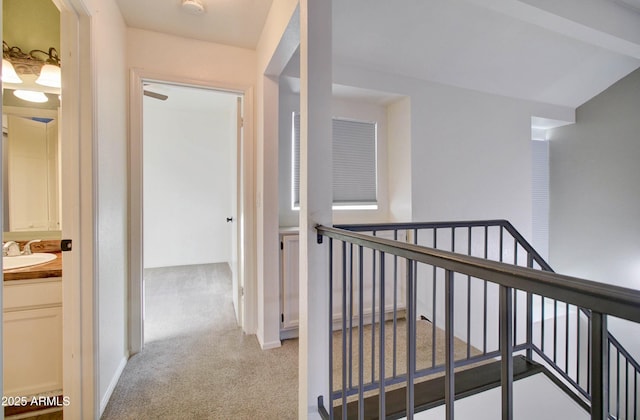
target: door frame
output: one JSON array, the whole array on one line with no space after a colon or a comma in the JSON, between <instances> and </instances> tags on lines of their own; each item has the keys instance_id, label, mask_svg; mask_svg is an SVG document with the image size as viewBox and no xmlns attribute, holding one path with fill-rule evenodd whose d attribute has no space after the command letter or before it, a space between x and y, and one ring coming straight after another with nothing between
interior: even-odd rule
<instances>
[{"instance_id":1,"label":"door frame","mask_svg":"<svg viewBox=\"0 0 640 420\"><path fill-rule=\"evenodd\" d=\"M238 280L235 284L234 298L239 304L235 309L239 324L245 333L255 333L255 312L256 290L252 267L255 256L252 236L255 213L253 202L254 188L253 149L253 88L249 86L242 86L210 80L196 80L182 77L156 73L134 68L130 72L130 122L129 155L129 285L129 316L128 323L129 353L134 354L140 352L144 345L143 235L143 82L147 81L188 86L233 93L243 96L243 134L241 143L237 145L237 214L236 235L238 239Z\"/></svg>"}]
</instances>

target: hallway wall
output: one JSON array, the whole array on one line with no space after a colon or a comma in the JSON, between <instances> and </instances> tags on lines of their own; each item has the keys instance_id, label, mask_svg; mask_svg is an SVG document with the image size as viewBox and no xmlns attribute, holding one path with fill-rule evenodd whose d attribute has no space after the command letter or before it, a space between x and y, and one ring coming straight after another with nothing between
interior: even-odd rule
<instances>
[{"instance_id":1,"label":"hallway wall","mask_svg":"<svg viewBox=\"0 0 640 420\"><path fill-rule=\"evenodd\" d=\"M234 180L236 176L236 118L237 96L210 90L161 85L157 89L170 97L165 101L144 97L143 127L144 137L143 191L144 199L144 268L230 262L232 246L231 231L234 225L226 222L226 218L233 216L233 206L236 195Z\"/></svg>"},{"instance_id":2,"label":"hallway wall","mask_svg":"<svg viewBox=\"0 0 640 420\"><path fill-rule=\"evenodd\" d=\"M126 29L124 21L114 0L93 0L92 29L94 60L93 75L95 83L94 116L95 205L96 223L95 254L97 258L95 265L97 284L98 340L97 344L99 409L102 413L128 358L127 328L128 234L128 191L127 168L128 156L127 133L127 78L125 57L126 45Z\"/></svg>"}]
</instances>

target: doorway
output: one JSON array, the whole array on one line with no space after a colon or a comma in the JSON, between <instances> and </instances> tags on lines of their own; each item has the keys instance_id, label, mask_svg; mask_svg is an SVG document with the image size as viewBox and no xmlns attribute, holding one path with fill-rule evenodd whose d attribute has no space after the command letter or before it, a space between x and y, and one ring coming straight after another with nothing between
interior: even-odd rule
<instances>
[{"instance_id":1,"label":"doorway","mask_svg":"<svg viewBox=\"0 0 640 420\"><path fill-rule=\"evenodd\" d=\"M247 202L246 149L244 120L243 116L250 107L247 103L247 92L242 89L221 88L217 86L147 76L133 73L132 85L131 196L130 325L130 353L138 353L147 339L144 329L145 311L145 271L162 267L179 267L209 264L222 264L227 266L232 279L231 294L237 323L244 327L244 267L246 263L244 228Z\"/></svg>"}]
</instances>

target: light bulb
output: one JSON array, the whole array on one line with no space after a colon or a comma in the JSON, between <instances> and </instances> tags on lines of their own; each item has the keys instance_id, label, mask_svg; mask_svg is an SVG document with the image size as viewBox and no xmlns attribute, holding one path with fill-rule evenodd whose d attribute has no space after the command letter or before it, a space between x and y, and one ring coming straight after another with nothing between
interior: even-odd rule
<instances>
[{"instance_id":1,"label":"light bulb","mask_svg":"<svg viewBox=\"0 0 640 420\"><path fill-rule=\"evenodd\" d=\"M42 92L33 91L27 90L15 90L14 93L15 96L21 99L31 102L43 103L48 101L47 96Z\"/></svg>"}]
</instances>

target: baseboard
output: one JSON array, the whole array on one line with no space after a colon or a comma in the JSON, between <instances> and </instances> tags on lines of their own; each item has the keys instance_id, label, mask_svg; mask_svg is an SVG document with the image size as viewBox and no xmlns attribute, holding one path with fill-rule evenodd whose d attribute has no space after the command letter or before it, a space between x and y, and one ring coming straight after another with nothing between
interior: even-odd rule
<instances>
[{"instance_id":1,"label":"baseboard","mask_svg":"<svg viewBox=\"0 0 640 420\"><path fill-rule=\"evenodd\" d=\"M280 333L280 339L283 340L287 339L298 338L299 334L299 329L297 323L293 324L286 328L281 328ZM342 329L342 319L339 315L334 317L332 331L338 331ZM372 315L370 311L363 314L363 325L370 325L371 323ZM406 318L406 311L403 307L396 311L396 319L402 319ZM392 309L387 308L385 312L385 321L389 321L393 320L393 315L394 313ZM359 325L359 316L354 316L352 324L355 328Z\"/></svg>"},{"instance_id":2,"label":"baseboard","mask_svg":"<svg viewBox=\"0 0 640 420\"><path fill-rule=\"evenodd\" d=\"M275 340L267 342L265 342L264 338L261 333L256 333L256 337L260 346L262 350L267 350L276 348L281 347L281 341L279 340Z\"/></svg>"},{"instance_id":3,"label":"baseboard","mask_svg":"<svg viewBox=\"0 0 640 420\"><path fill-rule=\"evenodd\" d=\"M103 414L117 384L127 363L127 358L123 357L104 395L101 400L100 405L100 417Z\"/></svg>"},{"instance_id":4,"label":"baseboard","mask_svg":"<svg viewBox=\"0 0 640 420\"><path fill-rule=\"evenodd\" d=\"M262 350L267 350L281 347L281 345L282 345L280 340L274 340L276 341L267 342L265 343L261 341L259 341L260 346Z\"/></svg>"}]
</instances>

